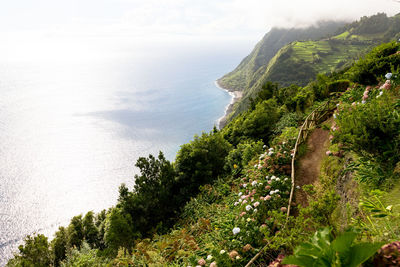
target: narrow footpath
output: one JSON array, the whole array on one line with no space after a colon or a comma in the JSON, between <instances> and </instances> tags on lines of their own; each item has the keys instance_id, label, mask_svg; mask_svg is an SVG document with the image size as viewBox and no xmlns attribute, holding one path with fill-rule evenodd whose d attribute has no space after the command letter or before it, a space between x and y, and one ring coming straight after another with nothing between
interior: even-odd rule
<instances>
[{"instance_id":1,"label":"narrow footpath","mask_svg":"<svg viewBox=\"0 0 400 267\"><path fill-rule=\"evenodd\" d=\"M318 179L320 172L320 167L322 159L325 155L328 146L329 132L328 130L324 130L321 128L315 128L307 140L307 151L305 155L300 159L297 167L295 172L296 178L295 177L296 186L301 186L309 184L314 184ZM306 194L303 190L296 190L294 197L296 205L300 204L304 207L308 205Z\"/></svg>"}]
</instances>

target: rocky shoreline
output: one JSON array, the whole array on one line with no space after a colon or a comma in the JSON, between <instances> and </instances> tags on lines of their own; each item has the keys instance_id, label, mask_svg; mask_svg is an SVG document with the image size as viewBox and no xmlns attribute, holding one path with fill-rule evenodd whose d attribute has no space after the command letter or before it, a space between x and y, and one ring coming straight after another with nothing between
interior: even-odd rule
<instances>
[{"instance_id":1,"label":"rocky shoreline","mask_svg":"<svg viewBox=\"0 0 400 267\"><path fill-rule=\"evenodd\" d=\"M218 81L219 80L215 81L216 86L221 89L226 91L230 94L232 98L230 104L229 103L226 107L224 116L222 116L219 120L218 118L217 124L219 129L222 129L227 123L228 116L232 113L234 104L240 100L242 96L242 92L240 91L233 91L232 89L228 89L221 86L218 82Z\"/></svg>"}]
</instances>

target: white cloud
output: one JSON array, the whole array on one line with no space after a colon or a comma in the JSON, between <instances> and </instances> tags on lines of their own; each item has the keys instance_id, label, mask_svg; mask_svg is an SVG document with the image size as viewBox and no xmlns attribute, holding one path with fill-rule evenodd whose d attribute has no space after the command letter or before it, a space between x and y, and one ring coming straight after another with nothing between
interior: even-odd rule
<instances>
[{"instance_id":1,"label":"white cloud","mask_svg":"<svg viewBox=\"0 0 400 267\"><path fill-rule=\"evenodd\" d=\"M168 0L164 1L152 0L143 1L131 0L135 7L127 11L119 22L113 26L118 32L118 28L133 32L137 34L182 34L205 35L259 35L264 33L272 26L295 27L307 26L319 20L330 20L330 19L351 21L365 15L370 15L383 12L393 15L399 11L400 3L392 0L307 0L300 1L296 0L234 0L212 1Z\"/></svg>"},{"instance_id":2,"label":"white cloud","mask_svg":"<svg viewBox=\"0 0 400 267\"><path fill-rule=\"evenodd\" d=\"M111 37L116 36L123 37L179 35L210 36L261 36L272 26L294 27L307 26L319 20L327 20L331 19L351 21L365 15L370 15L383 12L393 15L399 11L400 3L393 0L252 0L203 0L199 1L187 0L69 0L67 5L65 1L58 0L41 0L39 6L31 5L29 12L20 12L13 3L0 3L0 34L9 31L13 34L19 31L50 36L84 36Z\"/></svg>"}]
</instances>

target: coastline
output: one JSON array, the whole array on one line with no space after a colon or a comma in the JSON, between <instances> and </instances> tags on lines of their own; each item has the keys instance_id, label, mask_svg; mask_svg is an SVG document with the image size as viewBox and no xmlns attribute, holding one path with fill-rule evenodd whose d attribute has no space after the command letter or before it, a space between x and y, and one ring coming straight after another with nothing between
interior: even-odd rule
<instances>
[{"instance_id":1,"label":"coastline","mask_svg":"<svg viewBox=\"0 0 400 267\"><path fill-rule=\"evenodd\" d=\"M223 116L217 120L217 125L218 129L221 129L226 125L228 116L232 113L234 104L239 101L242 97L243 93L240 91L233 91L229 89L222 87L218 82L218 80L216 80L215 83L216 87L222 90L224 90L228 92L231 96L231 101L225 108L225 112Z\"/></svg>"}]
</instances>

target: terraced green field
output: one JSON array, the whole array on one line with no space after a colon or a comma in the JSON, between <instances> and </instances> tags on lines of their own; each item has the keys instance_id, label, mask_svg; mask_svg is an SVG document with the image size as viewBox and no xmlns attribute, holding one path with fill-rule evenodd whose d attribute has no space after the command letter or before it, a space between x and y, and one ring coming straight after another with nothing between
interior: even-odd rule
<instances>
[{"instance_id":1,"label":"terraced green field","mask_svg":"<svg viewBox=\"0 0 400 267\"><path fill-rule=\"evenodd\" d=\"M311 64L317 73L329 73L343 66L346 61L358 58L369 46L369 42L355 44L351 44L339 41L333 42L326 40L319 41L313 41L297 42L292 45L292 60L299 62L305 62Z\"/></svg>"}]
</instances>

